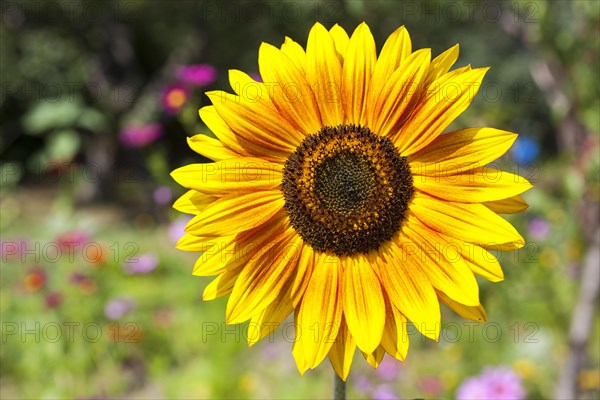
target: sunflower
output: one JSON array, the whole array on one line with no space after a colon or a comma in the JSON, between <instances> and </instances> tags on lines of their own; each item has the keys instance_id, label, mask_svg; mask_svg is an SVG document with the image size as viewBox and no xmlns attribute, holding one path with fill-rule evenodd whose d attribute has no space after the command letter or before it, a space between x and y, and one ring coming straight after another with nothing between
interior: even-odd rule
<instances>
[{"instance_id":1,"label":"sunflower","mask_svg":"<svg viewBox=\"0 0 600 400\"><path fill-rule=\"evenodd\" d=\"M177 246L182 250L202 252L192 273L199 276L217 276L204 290L205 301L229 295L225 317L228 323L248 322L248 341L251 345L270 333L293 312L296 330L292 352L301 373L320 364L327 357L342 380L347 377L356 347L375 368L386 353L402 361L408 352L408 320L425 336L438 341L440 329L440 301L465 318L481 321L486 320L474 274L495 282L504 279L501 267L489 250L512 250L523 246L525 242L513 226L497 214L521 212L528 206L518 195L532 187L524 178L486 166L508 150L518 135L493 128L471 128L442 133L472 101L488 68L463 67L449 71L458 56L458 44L432 59L430 48L413 51L408 31L402 26L390 35L377 56L375 41L366 23L358 25L351 37L337 24L329 30L317 22L309 32L306 49L288 37L279 48L263 42L259 51L260 83L239 70L229 70L229 81L236 95L218 90L206 93L213 104L199 109L200 117L218 139L200 133L188 139L191 149L215 162L184 166L171 173L175 181L189 189L173 206L181 212L194 214Z\"/></svg>"}]
</instances>

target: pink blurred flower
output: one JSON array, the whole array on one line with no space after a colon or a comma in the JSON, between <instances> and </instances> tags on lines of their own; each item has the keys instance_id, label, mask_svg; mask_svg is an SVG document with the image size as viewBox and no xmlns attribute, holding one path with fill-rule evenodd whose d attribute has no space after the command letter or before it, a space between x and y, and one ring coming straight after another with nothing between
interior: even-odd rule
<instances>
[{"instance_id":1,"label":"pink blurred flower","mask_svg":"<svg viewBox=\"0 0 600 400\"><path fill-rule=\"evenodd\" d=\"M171 190L168 186L162 186L158 187L154 190L153 195L154 200L157 204L164 205L168 203L172 200L173 194Z\"/></svg>"},{"instance_id":2,"label":"pink blurred flower","mask_svg":"<svg viewBox=\"0 0 600 400\"><path fill-rule=\"evenodd\" d=\"M145 253L138 257L133 259L133 258L123 263L123 270L128 274L143 274L148 273L152 271L158 266L159 262L159 258L153 253Z\"/></svg>"},{"instance_id":3,"label":"pink blurred flower","mask_svg":"<svg viewBox=\"0 0 600 400\"><path fill-rule=\"evenodd\" d=\"M184 86L180 84L172 84L163 89L160 98L161 105L164 111L168 114L173 115L178 113L188 101L190 97L188 89Z\"/></svg>"},{"instance_id":4,"label":"pink blurred flower","mask_svg":"<svg viewBox=\"0 0 600 400\"><path fill-rule=\"evenodd\" d=\"M507 367L486 367L480 375L465 380L458 389L456 397L459 400L475 399L480 400L523 400L527 397L522 384L521 377L514 371Z\"/></svg>"},{"instance_id":5,"label":"pink blurred flower","mask_svg":"<svg viewBox=\"0 0 600 400\"><path fill-rule=\"evenodd\" d=\"M375 374L380 378L384 380L389 381L394 380L397 376L399 372L400 366L400 362L393 358L386 355L381 362L378 367L375 371Z\"/></svg>"},{"instance_id":6,"label":"pink blurred flower","mask_svg":"<svg viewBox=\"0 0 600 400\"><path fill-rule=\"evenodd\" d=\"M551 228L549 223L546 219L540 218L534 218L529 222L528 226L529 234L533 239L538 240L542 240L546 238L549 234Z\"/></svg>"},{"instance_id":7,"label":"pink blurred flower","mask_svg":"<svg viewBox=\"0 0 600 400\"><path fill-rule=\"evenodd\" d=\"M384 385L380 385L374 390L372 395L373 399L380 400L398 400L399 398L397 394L395 392L392 387L386 384L382 384Z\"/></svg>"},{"instance_id":8,"label":"pink blurred flower","mask_svg":"<svg viewBox=\"0 0 600 400\"><path fill-rule=\"evenodd\" d=\"M213 83L217 77L217 71L212 65L206 64L198 64L194 65L186 65L179 67L176 71L176 75L179 80L184 83L192 86L201 87Z\"/></svg>"},{"instance_id":9,"label":"pink blurred flower","mask_svg":"<svg viewBox=\"0 0 600 400\"><path fill-rule=\"evenodd\" d=\"M157 123L152 123L144 125L133 125L123 129L119 134L119 138L122 144L128 147L135 148L141 148L157 140L163 134L163 129L161 125Z\"/></svg>"},{"instance_id":10,"label":"pink blurred flower","mask_svg":"<svg viewBox=\"0 0 600 400\"><path fill-rule=\"evenodd\" d=\"M169 237L172 243L177 243L181 237L186 233L184 229L187 224L193 217L189 215L182 215L176 219L170 224L169 231Z\"/></svg>"},{"instance_id":11,"label":"pink blurred flower","mask_svg":"<svg viewBox=\"0 0 600 400\"><path fill-rule=\"evenodd\" d=\"M129 299L119 298L121 299L114 299L108 302L105 306L104 312L106 317L111 320L116 320L120 319L134 309L135 305L133 301Z\"/></svg>"}]
</instances>

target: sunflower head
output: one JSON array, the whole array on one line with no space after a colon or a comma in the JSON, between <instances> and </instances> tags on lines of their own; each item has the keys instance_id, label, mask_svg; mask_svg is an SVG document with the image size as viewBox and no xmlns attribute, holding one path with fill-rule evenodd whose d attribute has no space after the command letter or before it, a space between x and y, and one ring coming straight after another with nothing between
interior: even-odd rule
<instances>
[{"instance_id":1,"label":"sunflower head","mask_svg":"<svg viewBox=\"0 0 600 400\"><path fill-rule=\"evenodd\" d=\"M349 36L338 24L328 30L318 22L309 33L306 49L288 37L279 48L263 43L259 52L260 83L241 71L231 70L229 76L235 95L219 91L207 93L213 104L200 110L200 116L217 139L201 134L189 138L190 148L215 162L189 165L173 171L174 179L189 190L173 205L178 210L195 215L178 244L179 249L202 252L192 273L202 276L216 276L203 292L205 300L230 295L227 307L227 321L234 324L250 320L249 344L269 334L290 314L294 315L296 331L293 353L300 371L316 367L327 355L339 376L346 379L357 346L369 364L377 367L385 353L404 361L408 347L407 324L409 320L425 335L437 341L440 332L440 301L464 317L482 322L485 318L474 274L495 282L504 279L499 263L487 250L511 250L525 245L519 233L498 214L521 212L528 206L518 195L532 186L523 178L485 166L508 151L517 135L492 128L473 128L444 133L447 127L471 102L488 68L464 67L450 70L458 56L458 44L431 60L430 48L413 51L409 35L403 26L390 35L377 55L374 38L364 22Z\"/></svg>"}]
</instances>

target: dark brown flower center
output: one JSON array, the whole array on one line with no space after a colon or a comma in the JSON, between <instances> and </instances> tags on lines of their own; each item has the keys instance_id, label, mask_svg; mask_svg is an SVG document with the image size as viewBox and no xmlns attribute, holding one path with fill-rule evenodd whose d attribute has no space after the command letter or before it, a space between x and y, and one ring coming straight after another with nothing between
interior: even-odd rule
<instances>
[{"instance_id":1,"label":"dark brown flower center","mask_svg":"<svg viewBox=\"0 0 600 400\"><path fill-rule=\"evenodd\" d=\"M299 235L317 251L330 251L339 256L370 252L376 250L400 229L413 192L412 177L406 157L402 157L389 139L374 134L368 128L352 125L342 125L335 127L325 127L315 134L310 134L286 161L281 188L285 199L285 206L292 225Z\"/></svg>"}]
</instances>

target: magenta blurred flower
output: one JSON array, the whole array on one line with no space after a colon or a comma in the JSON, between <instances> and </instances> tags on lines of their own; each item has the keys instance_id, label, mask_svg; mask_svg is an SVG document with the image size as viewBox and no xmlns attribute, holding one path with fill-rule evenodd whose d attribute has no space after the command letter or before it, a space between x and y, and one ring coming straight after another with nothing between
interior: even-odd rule
<instances>
[{"instance_id":1,"label":"magenta blurred flower","mask_svg":"<svg viewBox=\"0 0 600 400\"><path fill-rule=\"evenodd\" d=\"M167 186L160 186L155 189L153 193L153 198L156 203L162 205L164 205L168 203L172 200L173 196L172 190Z\"/></svg>"},{"instance_id":2,"label":"magenta blurred flower","mask_svg":"<svg viewBox=\"0 0 600 400\"><path fill-rule=\"evenodd\" d=\"M439 397L443 390L443 385L440 379L434 376L428 376L421 379L419 383L419 387L423 393L429 397L435 398Z\"/></svg>"},{"instance_id":3,"label":"magenta blurred flower","mask_svg":"<svg viewBox=\"0 0 600 400\"><path fill-rule=\"evenodd\" d=\"M376 387L374 391L373 390L372 398L378 400L398 400L399 398L397 394L395 392L392 387L386 384L384 384Z\"/></svg>"},{"instance_id":4,"label":"magenta blurred flower","mask_svg":"<svg viewBox=\"0 0 600 400\"><path fill-rule=\"evenodd\" d=\"M178 113L188 101L190 97L189 94L189 90L184 86L180 84L172 84L163 89L160 98L161 105L164 111L168 114L173 115Z\"/></svg>"},{"instance_id":5,"label":"magenta blurred flower","mask_svg":"<svg viewBox=\"0 0 600 400\"><path fill-rule=\"evenodd\" d=\"M157 123L152 123L144 125L133 125L126 128L122 129L119 135L120 142L127 147L140 148L145 146L157 140L163 134L163 129L161 125Z\"/></svg>"},{"instance_id":6,"label":"magenta blurred flower","mask_svg":"<svg viewBox=\"0 0 600 400\"><path fill-rule=\"evenodd\" d=\"M120 319L124 316L130 312L135 308L135 304L132 300L123 298L115 299L108 302L105 306L104 312L106 317L111 320L116 320Z\"/></svg>"},{"instance_id":7,"label":"magenta blurred flower","mask_svg":"<svg viewBox=\"0 0 600 400\"><path fill-rule=\"evenodd\" d=\"M514 371L507 367L486 367L480 375L465 380L458 389L456 396L457 400L466 400L470 399L485 400L522 400L526 398L526 394L522 384L521 377Z\"/></svg>"},{"instance_id":8,"label":"magenta blurred flower","mask_svg":"<svg viewBox=\"0 0 600 400\"><path fill-rule=\"evenodd\" d=\"M551 228L549 223L546 219L542 218L535 218L530 221L528 225L529 235L534 239L538 240L542 240L546 238L549 234Z\"/></svg>"},{"instance_id":9,"label":"magenta blurred flower","mask_svg":"<svg viewBox=\"0 0 600 400\"><path fill-rule=\"evenodd\" d=\"M159 259L156 254L152 253L145 253L140 256L129 260L123 263L123 269L125 273L130 274L144 274L148 273L152 271L157 267L159 263Z\"/></svg>"},{"instance_id":10,"label":"magenta blurred flower","mask_svg":"<svg viewBox=\"0 0 600 400\"><path fill-rule=\"evenodd\" d=\"M56 243L60 246L61 250L66 251L72 252L76 251L80 251L82 247L89 243L91 239L90 235L83 231L72 231L59 235L56 239Z\"/></svg>"},{"instance_id":11,"label":"magenta blurred flower","mask_svg":"<svg viewBox=\"0 0 600 400\"><path fill-rule=\"evenodd\" d=\"M62 303L63 297L61 293L57 291L52 291L45 296L45 301L46 307L51 309L57 307Z\"/></svg>"},{"instance_id":12,"label":"magenta blurred flower","mask_svg":"<svg viewBox=\"0 0 600 400\"><path fill-rule=\"evenodd\" d=\"M193 86L201 87L213 83L217 77L217 70L212 65L206 64L198 64L194 65L186 65L179 67L176 71L176 75L179 80L184 83Z\"/></svg>"},{"instance_id":13,"label":"magenta blurred flower","mask_svg":"<svg viewBox=\"0 0 600 400\"><path fill-rule=\"evenodd\" d=\"M172 243L177 243L179 240L185 233L184 229L187 224L193 217L189 215L181 215L170 224L169 231L169 237Z\"/></svg>"},{"instance_id":14,"label":"magenta blurred flower","mask_svg":"<svg viewBox=\"0 0 600 400\"><path fill-rule=\"evenodd\" d=\"M379 367L375 370L375 374L380 378L384 380L389 381L396 379L399 372L400 366L400 362L393 358L386 355L383 359L379 365Z\"/></svg>"}]
</instances>

